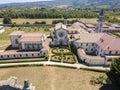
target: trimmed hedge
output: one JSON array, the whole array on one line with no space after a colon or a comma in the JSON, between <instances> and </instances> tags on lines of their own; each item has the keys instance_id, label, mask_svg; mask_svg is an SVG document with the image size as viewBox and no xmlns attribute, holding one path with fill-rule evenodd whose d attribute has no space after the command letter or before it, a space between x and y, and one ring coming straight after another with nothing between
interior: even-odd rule
<instances>
[{"instance_id":1,"label":"trimmed hedge","mask_svg":"<svg viewBox=\"0 0 120 90\"><path fill-rule=\"evenodd\" d=\"M52 53L57 55L61 55L61 53L59 52L55 53L57 52L54 52L54 50L59 49L61 48L52 48ZM73 53L69 52L64 52L64 55L71 55ZM68 48L62 48L63 50L66 49L70 51L71 50L67 47Z\"/></svg>"}]
</instances>

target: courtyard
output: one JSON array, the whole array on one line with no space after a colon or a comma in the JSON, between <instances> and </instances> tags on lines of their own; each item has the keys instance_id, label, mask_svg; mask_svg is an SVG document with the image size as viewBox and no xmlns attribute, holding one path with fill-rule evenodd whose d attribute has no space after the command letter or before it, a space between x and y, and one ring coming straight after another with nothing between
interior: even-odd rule
<instances>
[{"instance_id":1,"label":"courtyard","mask_svg":"<svg viewBox=\"0 0 120 90\"><path fill-rule=\"evenodd\" d=\"M77 64L78 62L76 57L74 53L72 53L71 49L68 47L53 47L55 48L51 48L50 53L51 53L50 56L51 54L51 59L50 60L54 62L68 63L73 64Z\"/></svg>"}]
</instances>

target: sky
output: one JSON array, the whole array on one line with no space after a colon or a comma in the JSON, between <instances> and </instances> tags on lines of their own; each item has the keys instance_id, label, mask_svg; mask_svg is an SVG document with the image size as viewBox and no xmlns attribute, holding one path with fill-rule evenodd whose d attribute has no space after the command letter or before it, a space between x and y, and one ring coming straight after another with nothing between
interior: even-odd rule
<instances>
[{"instance_id":1,"label":"sky","mask_svg":"<svg viewBox=\"0 0 120 90\"><path fill-rule=\"evenodd\" d=\"M0 4L10 3L21 2L27 2L40 1L51 1L49 0L0 0Z\"/></svg>"}]
</instances>

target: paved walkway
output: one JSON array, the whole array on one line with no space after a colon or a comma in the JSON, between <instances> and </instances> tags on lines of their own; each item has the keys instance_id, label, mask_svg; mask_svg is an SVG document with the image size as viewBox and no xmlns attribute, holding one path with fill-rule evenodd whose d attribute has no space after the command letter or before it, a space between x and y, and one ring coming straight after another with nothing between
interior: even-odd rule
<instances>
[{"instance_id":1,"label":"paved walkway","mask_svg":"<svg viewBox=\"0 0 120 90\"><path fill-rule=\"evenodd\" d=\"M61 63L48 61L45 61L41 62L31 62L17 63L11 63L7 64L9 63L4 64L0 64L0 67L9 66L23 65L54 65L52 66L56 65L61 66L74 67L80 69L81 68L90 69L103 70L110 70L110 68L99 66L88 66L81 64L73 64Z\"/></svg>"}]
</instances>

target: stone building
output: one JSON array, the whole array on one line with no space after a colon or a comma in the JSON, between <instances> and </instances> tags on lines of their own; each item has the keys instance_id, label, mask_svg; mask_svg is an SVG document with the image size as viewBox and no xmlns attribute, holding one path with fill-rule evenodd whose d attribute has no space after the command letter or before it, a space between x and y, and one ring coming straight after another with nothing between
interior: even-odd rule
<instances>
[{"instance_id":1,"label":"stone building","mask_svg":"<svg viewBox=\"0 0 120 90\"><path fill-rule=\"evenodd\" d=\"M22 31L16 31L10 34L11 44L13 48L19 48L21 50L27 50L25 51L29 50L27 51L36 50L41 50L44 46L45 40L46 42L46 38L45 34L39 33L25 33Z\"/></svg>"},{"instance_id":2,"label":"stone building","mask_svg":"<svg viewBox=\"0 0 120 90\"><path fill-rule=\"evenodd\" d=\"M66 25L62 24L63 23L60 23L56 24L55 28L54 28L51 30L52 42L53 45L68 45L69 41L69 37L68 32Z\"/></svg>"},{"instance_id":3,"label":"stone building","mask_svg":"<svg viewBox=\"0 0 120 90\"><path fill-rule=\"evenodd\" d=\"M19 85L17 77L10 77L10 78L6 80L0 81L0 90L35 90L35 86L31 85L33 84L28 81L30 80L25 80L24 83L23 87L22 85Z\"/></svg>"},{"instance_id":4,"label":"stone building","mask_svg":"<svg viewBox=\"0 0 120 90\"><path fill-rule=\"evenodd\" d=\"M46 35L42 33L25 33L22 31L16 31L10 34L11 45L13 49L14 50L8 50L1 52L0 53L0 59L10 59L23 58L42 57L48 54L49 48L49 41L50 40L46 39Z\"/></svg>"}]
</instances>

